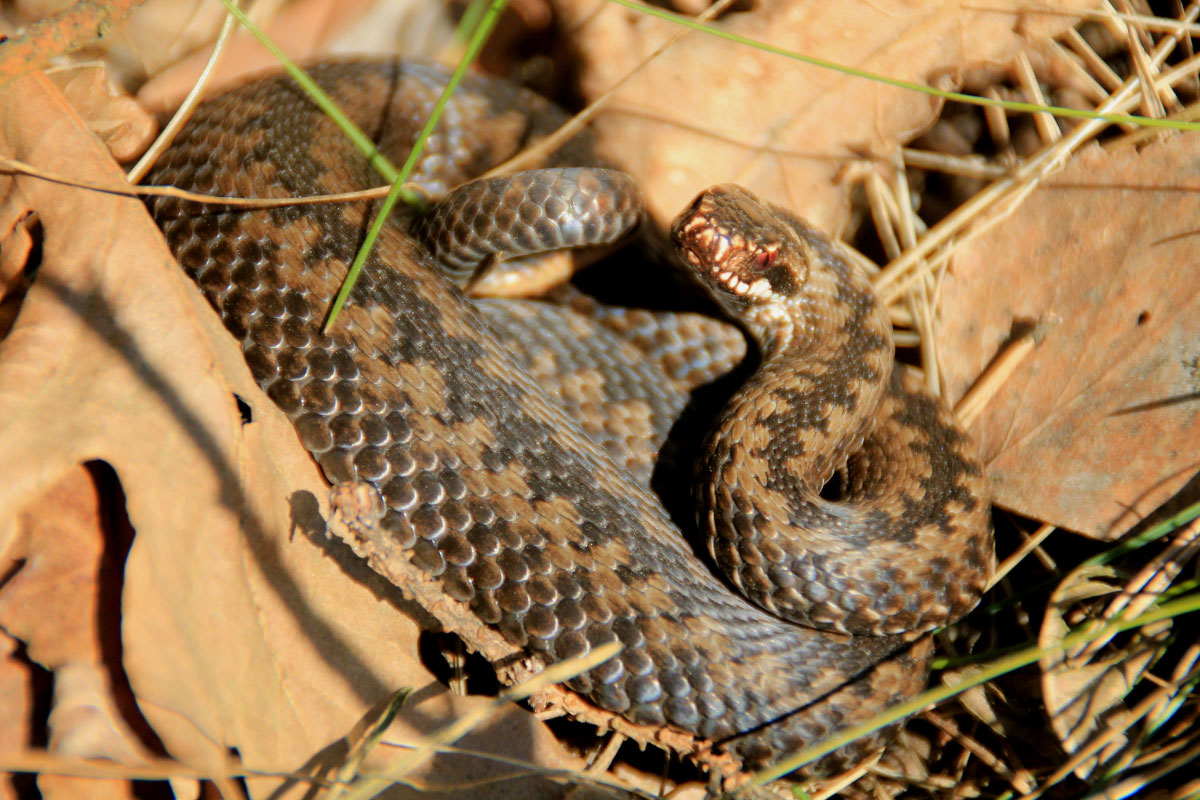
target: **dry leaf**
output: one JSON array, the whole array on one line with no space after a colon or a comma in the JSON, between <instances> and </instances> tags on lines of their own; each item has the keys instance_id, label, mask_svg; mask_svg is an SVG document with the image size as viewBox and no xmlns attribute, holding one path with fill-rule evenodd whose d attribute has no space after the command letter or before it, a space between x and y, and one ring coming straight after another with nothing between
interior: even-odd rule
<instances>
[{"instance_id":1,"label":"dry leaf","mask_svg":"<svg viewBox=\"0 0 1200 800\"><path fill-rule=\"evenodd\" d=\"M328 42L341 28L353 23L375 5L377 0L300 0L282 7L272 18L258 21L275 44L293 59L302 60L323 52ZM144 107L156 112L173 111L190 90L211 55L212 45L202 48L164 70L155 72L154 77L141 87L137 97ZM207 96L211 96L243 76L279 67L274 56L246 31L239 28L229 43L207 88ZM174 16L157 24L169 30L173 23L182 27L189 21L184 15L194 5L176 3L171 9ZM130 25L137 22L136 14Z\"/></svg>"},{"instance_id":2,"label":"dry leaf","mask_svg":"<svg viewBox=\"0 0 1200 800\"><path fill-rule=\"evenodd\" d=\"M1172 621L1168 619L1137 629L1121 647L1108 648L1079 664L1070 652L1057 652L1041 658L1043 697L1051 726L1066 753L1073 754L1094 737L1121 729L1125 709L1124 699L1147 669L1157 660L1169 642ZM1069 573L1052 594L1039 635L1039 647L1048 648L1060 644L1071 628L1066 618L1079 603L1112 594L1121 588L1112 567L1085 565ZM1129 743L1125 733L1114 733L1103 748L1076 767L1075 774L1081 779L1088 779L1099 765L1107 763Z\"/></svg>"},{"instance_id":3,"label":"dry leaf","mask_svg":"<svg viewBox=\"0 0 1200 800\"><path fill-rule=\"evenodd\" d=\"M0 338L7 334L13 324L27 285L24 269L35 243L31 231L36 225L36 218L18 204L0 203ZM0 176L0 198L9 195L5 188L9 182L6 176Z\"/></svg>"},{"instance_id":4,"label":"dry leaf","mask_svg":"<svg viewBox=\"0 0 1200 800\"><path fill-rule=\"evenodd\" d=\"M942 318L937 333L948 398L959 398L1019 326L1048 317L1059 321L993 397L972 429L992 480L995 502L1027 516L1104 539L1116 538L1191 482L1194 495L1200 449L1200 242L1196 220L1200 218L1200 136L1182 133L1138 151L1128 149L1109 154L1095 147L1077 156L1065 171L1034 192L1014 215L958 252L942 290Z\"/></svg>"},{"instance_id":5,"label":"dry leaf","mask_svg":"<svg viewBox=\"0 0 1200 800\"><path fill-rule=\"evenodd\" d=\"M133 159L148 147L157 131L156 120L130 97L114 90L105 67L98 65L79 65L49 72L48 76L55 84L90 128L106 145L116 160L124 161Z\"/></svg>"},{"instance_id":6,"label":"dry leaf","mask_svg":"<svg viewBox=\"0 0 1200 800\"><path fill-rule=\"evenodd\" d=\"M110 0L104 3L46 3L26 0L19 8L5 9L6 13L0 18L0 33L6 38L0 41L0 85L4 85L13 79L45 67L58 57L74 53L100 40L103 33L119 23L144 0ZM11 31L8 25L15 24L22 15L29 24L22 25L19 32Z\"/></svg>"},{"instance_id":7,"label":"dry leaf","mask_svg":"<svg viewBox=\"0 0 1200 800\"><path fill-rule=\"evenodd\" d=\"M694 31L638 73L604 106L596 126L606 153L639 179L657 221L669 221L698 191L714 183L737 181L767 199L789 206L824 230L836 232L846 226L850 186L838 178L843 168L865 156L886 157L933 122L941 106L935 98L803 63ZM1009 13L996 8L1027 3L989 3L987 9L971 10L949 1L798 3L775 0L728 13L716 25L722 30L808 56L900 79L952 89L952 77L971 65L1008 59L1031 39L1056 35L1074 23L1070 16ZM599 97L681 27L622 7L585 0L560 0L558 6L585 62L583 88L589 100ZM1063 10L1093 6L1091 0L1072 0L1055 4Z\"/></svg>"},{"instance_id":8,"label":"dry leaf","mask_svg":"<svg viewBox=\"0 0 1200 800\"><path fill-rule=\"evenodd\" d=\"M32 727L29 721L32 711L34 694L30 686L31 671L27 663L16 655L20 643L0 629L0 719L7 720L6 724L0 726L0 752L7 753L17 752L32 740ZM15 800L18 796L13 774L0 777L0 800Z\"/></svg>"},{"instance_id":9,"label":"dry leaf","mask_svg":"<svg viewBox=\"0 0 1200 800\"><path fill-rule=\"evenodd\" d=\"M992 688L986 685L980 685L964 690L956 699L973 717L997 731L1002 731L1002 723L988 696ZM940 681L947 686L957 686L974 678L984 668L980 665L969 664L963 666L945 670L939 674Z\"/></svg>"},{"instance_id":10,"label":"dry leaf","mask_svg":"<svg viewBox=\"0 0 1200 800\"><path fill-rule=\"evenodd\" d=\"M136 533L123 569L122 663L139 710L171 755L191 765L220 769L232 748L249 767L292 771L307 762L328 770L339 739L375 703L403 685L418 691L402 715L408 742L450 719L477 698L448 701L415 659L416 625L398 591L325 540L319 509L327 487L288 421L255 386L235 343L166 251L160 235L138 201L22 177L10 182L5 208L35 208L44 234L41 264L10 333L0 345L0 530L11 530L12 521L81 462L104 461L113 468L124 492L129 520ZM0 92L0 155L83 180L111 183L122 176L107 154L44 79L29 75ZM544 755L558 747L538 721L515 708L501 721L505 735L480 742L519 758ZM254 792L269 791L277 780L250 780ZM537 796L547 784L532 778L522 790Z\"/></svg>"},{"instance_id":11,"label":"dry leaf","mask_svg":"<svg viewBox=\"0 0 1200 800\"><path fill-rule=\"evenodd\" d=\"M0 627L25 643L29 658L54 673L54 697L49 717L50 749L61 756L85 758L106 758L125 763L139 763L147 755L119 712L107 676L102 638L114 643L119 635L118 570L113 558L123 552L105 554L104 515L98 489L87 469L81 466L67 472L62 479L17 516L17 533L6 553L0 572L11 575L0 592ZM109 547L120 550L119 544L110 541Z\"/></svg>"}]
</instances>

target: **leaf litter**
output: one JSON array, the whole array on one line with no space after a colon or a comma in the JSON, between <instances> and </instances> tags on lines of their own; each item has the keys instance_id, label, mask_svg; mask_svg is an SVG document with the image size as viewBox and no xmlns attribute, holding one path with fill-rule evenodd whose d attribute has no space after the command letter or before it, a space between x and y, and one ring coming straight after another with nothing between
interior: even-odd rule
<instances>
[{"instance_id":1,"label":"leaf litter","mask_svg":"<svg viewBox=\"0 0 1200 800\"><path fill-rule=\"evenodd\" d=\"M254 386L235 346L168 256L138 202L33 181L4 179L4 264L40 237L41 265L0 352L0 467L0 516L5 558L17 558L35 520L53 520L48 491L85 495L97 461L113 467L135 535L122 573L119 665L142 718L173 758L222 772L228 748L257 769L321 771L338 758L346 733L400 687L416 688L408 724L411 741L462 711L472 698L449 698L414 659L417 611L352 559L338 560L321 538L325 485L286 422ZM1021 321L1053 315L1058 323L984 408L976 425L1002 505L1025 516L1111 539L1188 483L1187 462L1169 459L1195 449L1187 379L1197 281L1186 281L1190 214L1171 211L1187 198L1187 146L1176 137L1138 151L1087 153L1025 203L1044 203L957 252L952 269L936 283L938 360L950 398L960 397ZM886 154L934 117L930 100L823 73L792 82L803 70L739 52L729 63L699 75L665 124L645 109L662 110L663 85L633 113L619 108L601 128L632 118L648 159L632 163L666 216L704 184L736 178L837 229L847 221L852 186L842 169L856 157ZM967 26L941 3L909 9L916 22L863 33L854 50L875 54L862 63L836 50L848 22L823 18L789 47L917 80L954 71L928 43L931 30L956 39L951 52L1005 58L1035 33L1029 22ZM116 180L119 174L48 87L26 80L3 91L3 154L86 180ZM1123 655L1103 650L1098 665L1062 675L1046 665L1055 731L1069 750L1087 737L1068 711L1083 702L1116 710L1125 693L1109 688L1114 670L1129 684L1155 656L1153 631ZM520 759L541 764L577 765L527 714L516 711L477 735L480 745L513 744ZM601 87L622 64L613 53L644 51L655 22L618 13L582 40L611 57L584 81ZM788 28L796 19L781 5L759 15L731 14L725 25L751 36ZM31 656L54 640L59 625L33 625L19 615L0 622L21 634ZM94 573L111 542L96 519L80 536L93 539L71 570ZM677 50L693 63L723 64L729 52L696 33ZM672 148L690 136L716 146L692 151L701 171L684 173ZM908 785L955 794L975 785L926 772ZM1096 456L1075 447L1111 437L1114 411L1125 412L1122 433ZM82 682L102 711L120 692L95 680ZM906 785L878 770L864 783L890 795ZM25 575L24 587L49 588L69 571ZM1077 586L1114 577L1092 573L1061 580L1064 598ZM80 647L76 661L103 665L95 645ZM99 755L130 738L119 735L80 753ZM1051 642L1068 618L1048 615L1044 634ZM905 734L911 753L932 753L927 741ZM1171 679L1183 686L1189 675L1184 658ZM254 794L277 784L266 778L248 781ZM430 774L462 774L461 762ZM1185 353L1174 372L1166 352ZM13 584L0 585L1 612ZM848 118L833 109L872 110ZM62 542L39 545L51 557Z\"/></svg>"},{"instance_id":2,"label":"leaf litter","mask_svg":"<svg viewBox=\"0 0 1200 800\"><path fill-rule=\"evenodd\" d=\"M838 233L848 228L853 185L843 178L846 167L863 159L883 158L935 121L942 104L938 99L800 62L693 31L686 38L645 67L607 101L595 123L602 150L633 174L644 188L652 215L663 226L702 189L721 182L738 182L764 198L792 208L822 230ZM1030 41L1055 35L1073 24L1070 15L1021 15L1019 3L989 3L987 9L971 10L944 0L903 3L762 3L751 13L729 12L714 24L719 29L811 57L904 80L953 88L952 75L975 63L1009 59ZM577 28L583 67L582 89L590 100L601 96L678 27L611 3L599 8L587 0L564 0L559 5L569 27ZM1064 12L1091 5L1085 1L1057 3Z\"/></svg>"},{"instance_id":3,"label":"leaf litter","mask_svg":"<svg viewBox=\"0 0 1200 800\"><path fill-rule=\"evenodd\" d=\"M951 398L960 396L1014 331L1050 318L1049 330L991 401L972 430L987 465L996 502L1023 515L1107 540L1120 536L1182 490L1195 501L1200 448L1200 245L1200 176L1195 167L1200 151L1200 136L1189 132L1141 148L1108 152L1091 147L1033 193L1013 216L955 254L953 267L941 287L945 308L969 310L944 316L938 329L939 351L954 356L941 362Z\"/></svg>"},{"instance_id":4,"label":"leaf litter","mask_svg":"<svg viewBox=\"0 0 1200 800\"><path fill-rule=\"evenodd\" d=\"M319 507L327 487L287 421L254 384L236 345L172 259L140 201L30 179L6 180L5 211L36 209L43 234L42 261L10 334L0 344L0 452L4 452L0 519L41 518L40 497L80 464L102 461L113 468L124 492L129 521L136 533L122 572L121 617L101 620L110 635L120 626L120 661L139 711L167 752L184 763L225 773L228 747L259 771L291 771L332 745L376 704L403 686L415 693L395 735L413 740L481 699L451 697L416 660L418 626L399 592L348 557L340 564L324 540ZM11 84L0 98L4 151L23 162L83 180L118 182L121 172L51 87L33 75ZM511 756L559 764L555 742L534 718L515 710L472 735L477 745L502 743ZM482 761L454 759L463 778L495 771ZM62 635L57 625L42 624L28 634L34 643ZM511 781L507 789L529 794L532 784ZM52 571L38 582L62 580Z\"/></svg>"}]
</instances>

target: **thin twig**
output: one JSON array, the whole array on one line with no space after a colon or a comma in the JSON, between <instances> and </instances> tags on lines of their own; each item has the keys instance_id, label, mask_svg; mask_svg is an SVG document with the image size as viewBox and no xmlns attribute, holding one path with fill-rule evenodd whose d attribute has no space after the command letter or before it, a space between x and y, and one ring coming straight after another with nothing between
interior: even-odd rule
<instances>
[{"instance_id":1,"label":"thin twig","mask_svg":"<svg viewBox=\"0 0 1200 800\"><path fill-rule=\"evenodd\" d=\"M0 157L0 171L14 173L88 190L124 196L152 196L173 197L203 204L252 208L272 208L296 205L308 205L352 202L374 199L385 196L391 188L386 186L338 194L280 198L244 198L210 195L182 190L172 186L142 186L126 184L110 184L85 181L37 168L20 161Z\"/></svg>"},{"instance_id":2,"label":"thin twig","mask_svg":"<svg viewBox=\"0 0 1200 800\"><path fill-rule=\"evenodd\" d=\"M146 0L78 0L67 7L31 24L20 34L0 43L0 88L17 77L46 67L57 57L69 54L102 37L122 21Z\"/></svg>"},{"instance_id":3,"label":"thin twig","mask_svg":"<svg viewBox=\"0 0 1200 800\"><path fill-rule=\"evenodd\" d=\"M212 77L236 25L236 17L228 11L219 30L210 55L203 69L177 110L152 144L126 175L129 184L137 184L145 177L163 151L173 142L178 133L190 118L203 96L204 91ZM236 7L239 0L232 0Z\"/></svg>"}]
</instances>

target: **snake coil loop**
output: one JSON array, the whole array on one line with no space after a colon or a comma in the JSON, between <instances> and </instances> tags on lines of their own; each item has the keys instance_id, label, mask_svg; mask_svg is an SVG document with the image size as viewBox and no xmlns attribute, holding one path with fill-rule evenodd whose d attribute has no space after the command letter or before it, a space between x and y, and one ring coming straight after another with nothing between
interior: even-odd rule
<instances>
[{"instance_id":1,"label":"snake coil loop","mask_svg":"<svg viewBox=\"0 0 1200 800\"><path fill-rule=\"evenodd\" d=\"M589 437L596 415L572 415L546 392L619 396L608 416L629 433L643 416L638 409L670 394L676 412L688 389L652 363L633 363L634 342L564 310L516 305L503 312L469 303L443 277L429 273L429 248L412 238L413 223L388 224L352 295L344 323L324 334L319 323L360 241L372 208L352 205L249 210L154 199L150 205L176 256L241 343L252 372L334 484L363 481L378 489L381 527L411 562L480 620L546 662L578 656L603 643L621 642L621 654L568 683L595 704L639 724L667 725L719 743L750 767L869 717L923 689L931 640L913 635L966 613L985 585L992 559L983 478L965 437L909 370L892 369L888 321L867 286L825 237L741 190L724 188L704 194L674 227L681 251L764 344L765 367L725 414L702 471L716 480L701 492L702 526L712 529L712 553L763 608L736 594L699 562L646 484L612 459L619 444ZM152 182L245 196L288 197L366 188L376 183L367 164L288 78L266 77L203 104L151 177ZM513 246L574 244L627 230L641 203L626 199L620 174L573 170L519 175L512 183L469 184L423 223L434 253L462 275ZM540 97L478 77L465 80L418 165L428 188L444 193L556 127L564 118ZM437 68L391 61L353 61L313 66L311 75L392 158L402 159L447 79ZM843 465L851 475L843 504L820 499L820 483ZM883 733L842 749L824 768L863 757L882 741ZM536 371L554 360L576 364L575 377L559 378ZM699 329L695 320L645 315L676 332ZM570 332L571 344L554 351L550 328ZM611 383L643 383L620 395ZM816 628L783 621L786 612Z\"/></svg>"}]
</instances>

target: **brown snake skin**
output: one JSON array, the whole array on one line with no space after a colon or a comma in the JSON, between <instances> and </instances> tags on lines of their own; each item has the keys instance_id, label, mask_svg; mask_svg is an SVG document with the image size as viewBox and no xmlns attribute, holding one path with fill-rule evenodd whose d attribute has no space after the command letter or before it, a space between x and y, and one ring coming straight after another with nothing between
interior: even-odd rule
<instances>
[{"instance_id":1,"label":"brown snake skin","mask_svg":"<svg viewBox=\"0 0 1200 800\"><path fill-rule=\"evenodd\" d=\"M733 188L704 194L674 227L685 260L718 265L708 273L723 305L761 339L764 362L751 387L738 393L702 466L701 526L712 530L711 553L762 608L736 594L697 557L638 473L639 451L654 451L660 432L604 436L576 406L574 418L545 391L558 391L538 369L552 341L515 353L503 344L526 329L569 331L585 374L610 382L658 380L618 402L666 406L674 414L709 367L692 361L683 344L644 346L652 325L700 331L704 325L653 314L608 325L609 343L582 353L599 323L529 304L483 314L434 271L421 219L387 226L334 332L321 334L320 323L372 216L361 203L246 211L157 198L150 204L173 250L242 345L256 380L287 415L331 482L366 481L378 488L387 508L380 524L421 569L507 639L550 662L580 655L603 642L620 641L622 653L567 684L597 705L638 723L670 726L719 743L750 768L865 719L924 688L931 645L921 633L960 617L975 604L991 572L991 539L982 476L965 437L907 369L892 370L889 322L868 287L825 237ZM367 164L288 78L268 78L203 104L149 181L230 196L281 197L348 191L378 184ZM419 168L430 194L439 195L557 126L562 118L545 101L497 82L470 77L456 95ZM446 79L437 68L387 61L314 66L311 74L394 161L401 161ZM826 768L864 757L883 740L880 734L842 749ZM821 499L821 484L844 465L848 476L839 502ZM522 221L546 233L540 199L496 226ZM601 191L598 208L636 213L641 203ZM670 426L629 412L647 430Z\"/></svg>"}]
</instances>

